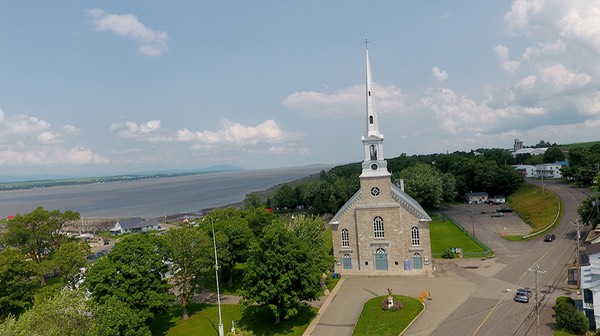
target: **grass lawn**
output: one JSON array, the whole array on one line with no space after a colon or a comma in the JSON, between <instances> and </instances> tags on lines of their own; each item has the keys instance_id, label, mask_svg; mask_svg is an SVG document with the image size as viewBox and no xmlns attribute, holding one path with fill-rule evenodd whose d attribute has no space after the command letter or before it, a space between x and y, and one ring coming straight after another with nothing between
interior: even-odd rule
<instances>
[{"instance_id":1,"label":"grass lawn","mask_svg":"<svg viewBox=\"0 0 600 336\"><path fill-rule=\"evenodd\" d=\"M270 335L302 335L312 319L316 316L317 308L303 306L295 317L287 320L282 320L278 326L273 325L274 319L270 313L257 306L251 306L242 313L241 305L221 304L222 320L225 333L231 329L231 322L235 321L235 326L251 331L257 336ZM180 306L174 306L166 313L156 318L150 326L153 335L160 336L214 335L218 335L218 325L219 317L217 305L207 304L195 304L189 308L189 320L183 321L181 317L182 312Z\"/></svg>"},{"instance_id":2,"label":"grass lawn","mask_svg":"<svg viewBox=\"0 0 600 336\"><path fill-rule=\"evenodd\" d=\"M555 329L553 332L553 336L577 336L576 334L572 334L566 331Z\"/></svg>"},{"instance_id":3,"label":"grass lawn","mask_svg":"<svg viewBox=\"0 0 600 336\"><path fill-rule=\"evenodd\" d=\"M353 335L361 336L362 335L376 335L381 336L390 335L397 336L411 323L424 308L423 304L418 300L407 296L394 295L394 301L400 301L405 307L395 312L384 310L380 307L382 303L388 296L382 296L371 299L366 302L354 330Z\"/></svg>"},{"instance_id":4,"label":"grass lawn","mask_svg":"<svg viewBox=\"0 0 600 336\"><path fill-rule=\"evenodd\" d=\"M478 252L484 253L485 249L473 240L449 220L444 220L439 217L434 217L430 225L430 234L432 254L434 255L438 255L442 254L452 247L458 248L462 248L463 252L467 257L469 253Z\"/></svg>"},{"instance_id":5,"label":"grass lawn","mask_svg":"<svg viewBox=\"0 0 600 336\"><path fill-rule=\"evenodd\" d=\"M538 231L549 225L555 220L559 206L559 200L554 193L546 189L544 191L541 187L531 184L525 183L515 192L508 198L508 202L514 210L527 224L531 225L533 232ZM562 206L561 208L561 215L562 217Z\"/></svg>"}]
</instances>

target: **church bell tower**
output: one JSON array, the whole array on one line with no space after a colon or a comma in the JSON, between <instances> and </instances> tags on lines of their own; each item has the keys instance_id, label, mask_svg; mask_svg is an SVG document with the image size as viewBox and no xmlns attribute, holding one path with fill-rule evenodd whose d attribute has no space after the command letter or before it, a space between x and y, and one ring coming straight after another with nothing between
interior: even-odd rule
<instances>
[{"instance_id":1,"label":"church bell tower","mask_svg":"<svg viewBox=\"0 0 600 336\"><path fill-rule=\"evenodd\" d=\"M377 114L376 114L373 103L373 97L371 71L368 49L368 47L366 49L366 134L362 138L364 150L364 159L362 165L362 172L361 177L387 177L391 176L387 169L387 161L384 160L383 147L383 142L384 136L379 131ZM368 40L364 43L368 45Z\"/></svg>"}]
</instances>

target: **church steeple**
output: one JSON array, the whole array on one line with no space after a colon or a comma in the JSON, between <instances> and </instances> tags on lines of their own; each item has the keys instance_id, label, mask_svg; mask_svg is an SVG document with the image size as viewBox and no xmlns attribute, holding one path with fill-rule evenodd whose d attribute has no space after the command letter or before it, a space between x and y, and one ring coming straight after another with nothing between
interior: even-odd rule
<instances>
[{"instance_id":1,"label":"church steeple","mask_svg":"<svg viewBox=\"0 0 600 336\"><path fill-rule=\"evenodd\" d=\"M377 116L375 112L373 104L372 83L370 62L369 58L368 47L366 50L366 100L367 122L367 132L366 136L373 135L380 135L378 127ZM369 43L366 39L365 44Z\"/></svg>"},{"instance_id":2,"label":"church steeple","mask_svg":"<svg viewBox=\"0 0 600 336\"><path fill-rule=\"evenodd\" d=\"M362 172L361 177L389 176L391 175L387 170L387 163L384 159L383 152L383 135L379 132L377 116L375 111L373 102L374 98L372 87L371 69L368 50L368 46L366 49L366 133L362 138L364 150L364 160L362 166ZM365 44L368 45L368 40L365 40Z\"/></svg>"}]
</instances>

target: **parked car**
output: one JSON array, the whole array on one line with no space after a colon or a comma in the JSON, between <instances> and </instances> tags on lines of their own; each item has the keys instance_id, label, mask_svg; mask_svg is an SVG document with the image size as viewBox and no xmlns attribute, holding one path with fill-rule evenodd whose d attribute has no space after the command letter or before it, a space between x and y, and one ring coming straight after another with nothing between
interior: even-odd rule
<instances>
[{"instance_id":1,"label":"parked car","mask_svg":"<svg viewBox=\"0 0 600 336\"><path fill-rule=\"evenodd\" d=\"M551 241L555 240L555 235L553 234L546 234L544 237L544 241L547 242L553 242Z\"/></svg>"},{"instance_id":2,"label":"parked car","mask_svg":"<svg viewBox=\"0 0 600 336\"><path fill-rule=\"evenodd\" d=\"M496 212L494 213L493 214L492 212L491 217L503 217L504 215L504 213L500 212Z\"/></svg>"},{"instance_id":3,"label":"parked car","mask_svg":"<svg viewBox=\"0 0 600 336\"><path fill-rule=\"evenodd\" d=\"M514 301L518 302L527 303L529 302L529 296L525 294L519 293L517 292L514 298Z\"/></svg>"},{"instance_id":4,"label":"parked car","mask_svg":"<svg viewBox=\"0 0 600 336\"><path fill-rule=\"evenodd\" d=\"M530 288L526 287L527 288L518 288L516 292L517 295L526 295L527 297L531 297L532 295L532 290Z\"/></svg>"},{"instance_id":5,"label":"parked car","mask_svg":"<svg viewBox=\"0 0 600 336\"><path fill-rule=\"evenodd\" d=\"M513 209L505 207L502 208L497 210L497 212L506 213L504 212L508 213L513 212Z\"/></svg>"}]
</instances>

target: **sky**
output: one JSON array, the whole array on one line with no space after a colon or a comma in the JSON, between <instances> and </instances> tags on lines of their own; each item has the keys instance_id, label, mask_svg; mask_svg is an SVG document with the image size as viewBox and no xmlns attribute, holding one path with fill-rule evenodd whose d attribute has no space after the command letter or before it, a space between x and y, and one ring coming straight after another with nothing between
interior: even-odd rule
<instances>
[{"instance_id":1,"label":"sky","mask_svg":"<svg viewBox=\"0 0 600 336\"><path fill-rule=\"evenodd\" d=\"M365 42L367 38L374 85L374 104L387 158L407 155L468 151L479 148L510 148L518 137L527 147L542 140L560 144L600 140L600 1L583 0L445 1L355 1L351 0L229 1L65 1L0 1L0 175L31 175L90 176L179 169L199 169L221 164L253 169L359 162L364 157L361 139L365 131Z\"/></svg>"}]
</instances>

